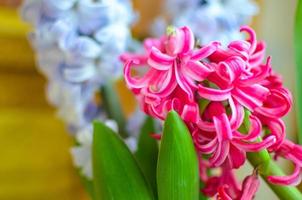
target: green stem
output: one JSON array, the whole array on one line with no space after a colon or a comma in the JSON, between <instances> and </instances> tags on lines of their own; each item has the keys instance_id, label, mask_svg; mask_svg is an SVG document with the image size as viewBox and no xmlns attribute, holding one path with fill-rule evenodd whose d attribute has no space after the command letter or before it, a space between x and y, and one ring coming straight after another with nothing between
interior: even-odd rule
<instances>
[{"instance_id":1,"label":"green stem","mask_svg":"<svg viewBox=\"0 0 302 200\"><path fill-rule=\"evenodd\" d=\"M267 151L265 150L258 153L248 153L247 157L248 157L249 162L256 168L257 167L262 178L279 198L279 199L283 200L293 200L302 199L302 195L299 190L295 187L289 186L283 186L272 184L268 182L267 177L273 175L281 176L285 174L283 172L282 170L270 157Z\"/></svg>"},{"instance_id":2,"label":"green stem","mask_svg":"<svg viewBox=\"0 0 302 200\"><path fill-rule=\"evenodd\" d=\"M298 135L299 144L302 144L302 1L300 0L299 0L297 5L296 16L295 28L294 35L295 58L296 60L296 96L297 100L296 102L297 110L296 114L297 113Z\"/></svg>"},{"instance_id":3,"label":"green stem","mask_svg":"<svg viewBox=\"0 0 302 200\"><path fill-rule=\"evenodd\" d=\"M108 81L101 87L101 92L104 108L109 118L114 120L117 122L119 130L120 135L124 138L126 138L128 135L125 128L126 128L126 121L121 105L118 95L114 86L112 82Z\"/></svg>"},{"instance_id":4,"label":"green stem","mask_svg":"<svg viewBox=\"0 0 302 200\"><path fill-rule=\"evenodd\" d=\"M259 171L259 173L263 179L278 197L283 200L283 199L290 200L302 199L302 195L296 187L288 186L283 186L272 184L268 182L267 178L272 175L283 176L284 174L281 168L272 160L270 155L268 151L267 150L263 150L259 152L251 152L247 153L247 158L254 168L257 168ZM247 110L245 110L244 122L240 128L240 131L247 133L250 128L250 121L249 121L251 113ZM261 142L261 138L257 138L257 142Z\"/></svg>"}]
</instances>

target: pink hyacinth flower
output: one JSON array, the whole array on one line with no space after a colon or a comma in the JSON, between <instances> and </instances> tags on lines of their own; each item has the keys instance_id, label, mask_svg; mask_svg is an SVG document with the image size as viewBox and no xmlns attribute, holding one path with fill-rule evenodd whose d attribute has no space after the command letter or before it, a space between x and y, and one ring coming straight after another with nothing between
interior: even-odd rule
<instances>
[{"instance_id":1,"label":"pink hyacinth flower","mask_svg":"<svg viewBox=\"0 0 302 200\"><path fill-rule=\"evenodd\" d=\"M295 186L297 185L301 182L302 178L302 147L288 140L285 140L281 146L276 152L276 157L283 157L293 162L294 164L294 170L292 174L288 176L269 176L268 179L271 183L282 185L291 185Z\"/></svg>"},{"instance_id":2,"label":"pink hyacinth flower","mask_svg":"<svg viewBox=\"0 0 302 200\"><path fill-rule=\"evenodd\" d=\"M261 131L262 129L260 121L254 115L250 116L251 123L251 127L248 133L246 134L241 133L235 129L232 129L230 121L225 109L221 102L211 102L205 112L208 112L212 122L215 128L214 132L208 132L209 138L203 137L206 135L205 132L194 133L193 138L195 142L198 151L204 154L213 154L209 159L210 164L214 167L220 166L228 158L231 164L232 168L238 168L243 165L246 159L246 152L258 152L269 147L275 143L276 139L275 135L270 135L265 138L260 142L256 142L256 139L260 137ZM203 139L199 144L198 139L198 135L202 135Z\"/></svg>"},{"instance_id":3,"label":"pink hyacinth flower","mask_svg":"<svg viewBox=\"0 0 302 200\"><path fill-rule=\"evenodd\" d=\"M181 28L176 30L168 36L164 37L156 43L154 41L148 40L151 45L146 45L147 54L146 57L139 55L123 55L121 59L127 60L124 68L125 80L129 88L143 97L140 98L141 104L147 105L147 110L151 110L158 117L163 118L164 116L163 111L168 109L170 107L174 109L177 103L177 97L174 102L172 98L166 98L171 95L178 88L183 91L181 99L184 98L188 100L188 102L194 102L194 94L197 89L197 83L206 79L209 74L214 70L209 66L202 63L200 61L215 52L218 47L219 43L214 42L200 49L196 50L194 48L194 38L190 29L186 27ZM132 76L131 72L133 67L139 68L147 65L147 71L143 76L139 77ZM191 113L195 105L183 104L185 113ZM166 104L172 104L170 106ZM187 116L187 114L182 115Z\"/></svg>"},{"instance_id":4,"label":"pink hyacinth flower","mask_svg":"<svg viewBox=\"0 0 302 200\"><path fill-rule=\"evenodd\" d=\"M265 44L257 41L255 32L250 28L245 26L240 29L250 35L246 41L240 40L231 42L226 48L222 48L217 41L201 47L195 46L193 34L188 27L170 30L169 34L157 39L148 39L144 41L145 54L125 54L121 57L125 64L124 74L127 85L135 95L142 110L149 115L164 121L167 113L172 110L177 111L186 124L192 136L199 159L200 179L206 184L203 193L209 196L213 196L218 193L219 199L232 199L251 200L260 184L255 175L248 176L243 183L242 188L239 187L232 171L242 166L245 162L247 152L257 152L265 150L292 161L295 165L295 169L292 175L283 177L271 176L267 179L273 183L280 184L296 184L301 180L302 154L302 147L286 141L285 125L281 118L287 114L292 106L292 97L290 92L283 86L281 78L272 70L270 56L265 61ZM209 177L207 171L213 167L223 170L220 176ZM160 139L160 135L156 135L156 139Z\"/></svg>"},{"instance_id":5,"label":"pink hyacinth flower","mask_svg":"<svg viewBox=\"0 0 302 200\"><path fill-rule=\"evenodd\" d=\"M231 198L227 190L229 186L227 185L223 185L218 188L217 200L251 200L254 198L255 194L259 188L260 182L258 178L257 170L255 170L252 175L247 176L244 180L242 184L242 188L240 192L236 194L236 197Z\"/></svg>"}]
</instances>

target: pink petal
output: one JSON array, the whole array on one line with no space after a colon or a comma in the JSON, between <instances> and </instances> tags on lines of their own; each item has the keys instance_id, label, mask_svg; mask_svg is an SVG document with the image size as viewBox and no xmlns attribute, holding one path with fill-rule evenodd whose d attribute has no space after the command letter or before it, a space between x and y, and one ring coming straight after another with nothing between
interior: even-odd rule
<instances>
[{"instance_id":1,"label":"pink petal","mask_svg":"<svg viewBox=\"0 0 302 200\"><path fill-rule=\"evenodd\" d=\"M243 68L244 70L246 64L240 57L236 56L232 57L231 57L224 61L219 63L219 64L217 67L216 72L219 76L230 84L231 83L239 77L243 71Z\"/></svg>"},{"instance_id":2,"label":"pink petal","mask_svg":"<svg viewBox=\"0 0 302 200\"><path fill-rule=\"evenodd\" d=\"M193 32L192 33L191 29L185 26L185 27L180 28L180 29L183 33L183 47L181 52L179 53L186 53L190 51L194 48L194 42L195 44Z\"/></svg>"},{"instance_id":3,"label":"pink petal","mask_svg":"<svg viewBox=\"0 0 302 200\"><path fill-rule=\"evenodd\" d=\"M260 181L258 177L257 172L254 172L252 175L248 176L244 179L242 188L242 192L240 200L253 200L256 193L259 188L260 184Z\"/></svg>"},{"instance_id":4,"label":"pink petal","mask_svg":"<svg viewBox=\"0 0 302 200\"><path fill-rule=\"evenodd\" d=\"M251 46L249 42L241 40L236 40L238 41L233 41L228 45L228 49L232 50L238 54L246 61L249 59L249 50Z\"/></svg>"},{"instance_id":5,"label":"pink petal","mask_svg":"<svg viewBox=\"0 0 302 200\"><path fill-rule=\"evenodd\" d=\"M270 72L271 68L271 59L272 58L268 57L267 62L265 65L260 65L259 70L257 74L254 74L250 77L242 79L238 81L238 85L243 86L248 86L254 84L256 84L263 80L267 77L269 72Z\"/></svg>"},{"instance_id":6,"label":"pink petal","mask_svg":"<svg viewBox=\"0 0 302 200\"><path fill-rule=\"evenodd\" d=\"M238 129L241 125L244 119L244 109L235 99L234 101L232 97L229 98L229 103L231 110L232 116L231 114L230 122L232 129L233 130L234 130Z\"/></svg>"},{"instance_id":7,"label":"pink petal","mask_svg":"<svg viewBox=\"0 0 302 200\"><path fill-rule=\"evenodd\" d=\"M162 37L161 38L157 39L159 38L148 38L144 40L143 45L146 52L148 52L153 48L151 47L156 47L158 49L163 50L163 44L162 46L163 40L166 38Z\"/></svg>"},{"instance_id":8,"label":"pink petal","mask_svg":"<svg viewBox=\"0 0 302 200\"><path fill-rule=\"evenodd\" d=\"M152 47L152 48L149 55L147 63L153 68L159 70L167 70L171 68L174 62L175 58L161 52L161 51L154 47Z\"/></svg>"},{"instance_id":9,"label":"pink petal","mask_svg":"<svg viewBox=\"0 0 302 200\"><path fill-rule=\"evenodd\" d=\"M231 166L232 168L237 169L242 166L245 162L246 158L246 156L245 152L237 148L233 145L230 145L229 160L230 158Z\"/></svg>"},{"instance_id":10,"label":"pink petal","mask_svg":"<svg viewBox=\"0 0 302 200\"><path fill-rule=\"evenodd\" d=\"M254 30L247 26L243 26L240 28L240 32L247 32L249 35L250 36L249 41L251 45L250 50L249 48L249 53L252 54L255 50L257 45L256 32L255 34Z\"/></svg>"},{"instance_id":11,"label":"pink petal","mask_svg":"<svg viewBox=\"0 0 302 200\"><path fill-rule=\"evenodd\" d=\"M219 89L207 88L199 84L198 87L198 94L202 97L209 100L214 101L222 101L227 100L230 96L230 92L232 89L233 88L224 89L226 90Z\"/></svg>"},{"instance_id":12,"label":"pink petal","mask_svg":"<svg viewBox=\"0 0 302 200\"><path fill-rule=\"evenodd\" d=\"M194 103L190 103L192 104L187 104L185 105L181 114L181 118L185 121L187 122L191 122L195 123L199 120L200 116L199 113L199 109L198 104Z\"/></svg>"},{"instance_id":13,"label":"pink petal","mask_svg":"<svg viewBox=\"0 0 302 200\"><path fill-rule=\"evenodd\" d=\"M227 114L223 114L219 116L214 116L213 119L217 134L218 143L218 147L216 151L210 159L210 163L214 166L220 166L225 160L229 153L230 144L229 139L233 138L232 137L232 133L228 119L226 115Z\"/></svg>"},{"instance_id":14,"label":"pink petal","mask_svg":"<svg viewBox=\"0 0 302 200\"><path fill-rule=\"evenodd\" d=\"M291 97L288 93L281 89L272 89L271 92L270 96L268 96L267 104L262 107L256 108L255 111L260 114L270 118L278 118L282 117L287 114L290 110L292 105L291 98Z\"/></svg>"},{"instance_id":15,"label":"pink petal","mask_svg":"<svg viewBox=\"0 0 302 200\"><path fill-rule=\"evenodd\" d=\"M280 119L268 119L266 123L266 124L270 130L272 135L274 135L276 138L276 143L270 147L269 146L269 151L272 151L278 149L285 139L286 135L285 130L285 126L284 122Z\"/></svg>"},{"instance_id":16,"label":"pink petal","mask_svg":"<svg viewBox=\"0 0 302 200\"><path fill-rule=\"evenodd\" d=\"M208 154L209 154L213 153L216 149L218 145L217 143L217 139L216 138L212 140L205 144L199 144L197 145L198 149L201 153Z\"/></svg>"},{"instance_id":17,"label":"pink petal","mask_svg":"<svg viewBox=\"0 0 302 200\"><path fill-rule=\"evenodd\" d=\"M215 131L215 127L213 123L205 121L201 119L197 122L197 125L201 130L209 132L213 132Z\"/></svg>"},{"instance_id":18,"label":"pink petal","mask_svg":"<svg viewBox=\"0 0 302 200\"><path fill-rule=\"evenodd\" d=\"M257 107L260 107L266 99L267 95L269 94L269 90L266 88L258 84L257 84L247 87L234 88L234 90L232 92L233 97L240 103L244 106L248 108L249 110L253 110Z\"/></svg>"},{"instance_id":19,"label":"pink petal","mask_svg":"<svg viewBox=\"0 0 302 200\"><path fill-rule=\"evenodd\" d=\"M182 68L184 68L183 73L187 76L196 81L198 81L200 82L206 79L207 77L213 70L208 68L208 67L201 63L202 62L196 61L188 61L188 63Z\"/></svg>"},{"instance_id":20,"label":"pink petal","mask_svg":"<svg viewBox=\"0 0 302 200\"><path fill-rule=\"evenodd\" d=\"M258 42L256 49L252 55L250 56L249 61L249 62L252 67L259 66L262 62L265 56L265 52L266 46L264 42Z\"/></svg>"},{"instance_id":21,"label":"pink petal","mask_svg":"<svg viewBox=\"0 0 302 200\"><path fill-rule=\"evenodd\" d=\"M220 186L218 189L217 200L233 200L227 193L225 190L225 186Z\"/></svg>"},{"instance_id":22,"label":"pink petal","mask_svg":"<svg viewBox=\"0 0 302 200\"><path fill-rule=\"evenodd\" d=\"M243 134L237 131L233 132L234 136L234 138L247 141L252 141L258 138L260 135L262 131L262 128L261 123L258 118L252 115L250 117L251 126L249 132L247 134Z\"/></svg>"},{"instance_id":23,"label":"pink petal","mask_svg":"<svg viewBox=\"0 0 302 200\"><path fill-rule=\"evenodd\" d=\"M124 63L125 63L130 60L137 60L137 63L146 63L147 59L147 56L144 54L141 55L129 53L124 53L118 58Z\"/></svg>"},{"instance_id":24,"label":"pink petal","mask_svg":"<svg viewBox=\"0 0 302 200\"><path fill-rule=\"evenodd\" d=\"M165 120L166 111L165 113L162 105L158 106L152 105L152 104L148 107L149 109L148 114L149 114L154 117L162 120Z\"/></svg>"},{"instance_id":25,"label":"pink petal","mask_svg":"<svg viewBox=\"0 0 302 200\"><path fill-rule=\"evenodd\" d=\"M299 185L299 182L300 184L302 178L301 167L296 165L295 166L294 172L291 175L287 176L270 176L266 179L269 179L267 180L274 184L282 185L286 186L290 185L295 186Z\"/></svg>"},{"instance_id":26,"label":"pink petal","mask_svg":"<svg viewBox=\"0 0 302 200\"><path fill-rule=\"evenodd\" d=\"M158 75L156 71L150 70L144 76L140 78L136 77L132 77L131 74L131 68L133 64L141 64L136 60L130 60L126 62L124 69L124 73L126 84L131 88L142 88L147 86L148 85L148 81L153 77L157 76Z\"/></svg>"},{"instance_id":27,"label":"pink petal","mask_svg":"<svg viewBox=\"0 0 302 200\"><path fill-rule=\"evenodd\" d=\"M180 70L181 70L180 66L178 65L176 65L175 68L175 73L176 79L178 84L181 88L188 96L189 99L193 101L194 97L193 93L192 88L189 83L189 82L186 77L182 74Z\"/></svg>"},{"instance_id":28,"label":"pink petal","mask_svg":"<svg viewBox=\"0 0 302 200\"><path fill-rule=\"evenodd\" d=\"M229 140L232 139L232 132L228 118L226 114L222 114L222 115L213 117L213 121L215 126L218 139L219 142L221 142L225 140Z\"/></svg>"},{"instance_id":29,"label":"pink petal","mask_svg":"<svg viewBox=\"0 0 302 200\"><path fill-rule=\"evenodd\" d=\"M233 144L237 147L244 150L244 151L251 152L258 152L269 147L275 143L276 141L276 137L272 135L269 136L262 140L264 141L254 143L250 143L244 142L235 138L232 140L232 144Z\"/></svg>"},{"instance_id":30,"label":"pink petal","mask_svg":"<svg viewBox=\"0 0 302 200\"><path fill-rule=\"evenodd\" d=\"M168 36L168 40L166 42L166 50L170 55L185 54L191 51L194 47L194 36L191 30L187 27L183 27L179 29L176 29L176 33Z\"/></svg>"},{"instance_id":31,"label":"pink petal","mask_svg":"<svg viewBox=\"0 0 302 200\"><path fill-rule=\"evenodd\" d=\"M219 42L215 42L215 41L205 46L194 52L191 58L193 60L200 60L206 58L215 52L221 44Z\"/></svg>"},{"instance_id":32,"label":"pink petal","mask_svg":"<svg viewBox=\"0 0 302 200\"><path fill-rule=\"evenodd\" d=\"M221 141L223 142L218 142L218 146L216 150L212 156L213 157L210 157L209 161L212 166L215 167L221 166L227 157L229 153L230 143L229 141Z\"/></svg>"},{"instance_id":33,"label":"pink petal","mask_svg":"<svg viewBox=\"0 0 302 200\"><path fill-rule=\"evenodd\" d=\"M177 86L176 78L175 77L174 71L172 68L167 71L168 72L163 72L161 73L165 76L159 77L161 76L154 77L155 82L152 81L154 80L150 80L150 85L149 83L150 91L154 94L155 94L161 98L166 97L172 93L175 89ZM152 87L154 87L158 90L153 91L152 92Z\"/></svg>"}]
</instances>

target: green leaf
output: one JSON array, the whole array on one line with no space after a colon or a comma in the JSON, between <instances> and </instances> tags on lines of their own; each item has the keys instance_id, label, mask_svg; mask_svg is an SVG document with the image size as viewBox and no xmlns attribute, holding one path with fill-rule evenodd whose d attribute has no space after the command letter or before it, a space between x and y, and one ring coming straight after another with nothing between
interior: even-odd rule
<instances>
[{"instance_id":1,"label":"green leaf","mask_svg":"<svg viewBox=\"0 0 302 200\"><path fill-rule=\"evenodd\" d=\"M157 159L158 157L158 145L156 140L150 137L150 133L155 133L155 129L154 120L150 117L146 117L146 119L141 129L138 141L138 149L136 153L135 152L135 156L145 176L151 185L155 198L157 195L156 174Z\"/></svg>"},{"instance_id":2,"label":"green leaf","mask_svg":"<svg viewBox=\"0 0 302 200\"><path fill-rule=\"evenodd\" d=\"M159 200L199 200L199 182L198 161L196 152L193 143L191 136L186 126L175 111L171 111L168 115L165 122L163 134L161 143L160 147L157 171L157 176L158 192Z\"/></svg>"},{"instance_id":3,"label":"green leaf","mask_svg":"<svg viewBox=\"0 0 302 200\"><path fill-rule=\"evenodd\" d=\"M299 144L302 144L302 1L298 0L296 14L296 18L294 36L295 57L296 61L296 95L297 101L296 100L297 111L297 115L298 133Z\"/></svg>"},{"instance_id":4,"label":"green leaf","mask_svg":"<svg viewBox=\"0 0 302 200\"><path fill-rule=\"evenodd\" d=\"M151 189L144 177L136 161L130 151L124 143L118 136L118 135L105 125L99 122L94 122L93 152L93 165L94 185L94 189L96 200L107 200L111 199L118 200L149 200L154 199Z\"/></svg>"},{"instance_id":5,"label":"green leaf","mask_svg":"<svg viewBox=\"0 0 302 200\"><path fill-rule=\"evenodd\" d=\"M114 120L117 122L119 130L119 134L124 138L126 138L128 134L127 133L125 129L126 125L126 121L121 105L118 95L114 86L112 82L108 81L102 86L101 91L101 92L104 108L109 118Z\"/></svg>"}]
</instances>

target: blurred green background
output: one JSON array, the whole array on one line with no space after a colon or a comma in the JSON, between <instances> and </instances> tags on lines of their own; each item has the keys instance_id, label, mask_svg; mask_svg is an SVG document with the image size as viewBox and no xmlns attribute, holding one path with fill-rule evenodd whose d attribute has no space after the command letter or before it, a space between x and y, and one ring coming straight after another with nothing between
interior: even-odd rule
<instances>
[{"instance_id":1,"label":"blurred green background","mask_svg":"<svg viewBox=\"0 0 302 200\"><path fill-rule=\"evenodd\" d=\"M81 200L87 199L75 170L72 166L69 150L73 142L67 133L63 124L55 115L55 110L48 105L44 96L45 80L35 69L34 55L26 38L26 33L31 29L21 22L18 16L17 7L21 2L20 0L0 0L0 200ZM254 20L252 25L256 30L260 39L267 40L268 55L273 56L273 68L284 76L285 85L293 91L295 72L293 47L292 42L294 16L296 1L270 0L259 0L260 14ZM137 0L133 3L140 12L141 20L134 29L135 35L146 35L149 23L159 9L160 0L144 1ZM288 138L295 139L296 130L295 113L294 108L286 119ZM256 199L277 199L265 185L260 191ZM124 99L131 99L131 103L124 109L128 112L133 109L133 101L120 82L119 89ZM244 168L239 174L246 173Z\"/></svg>"}]
</instances>

